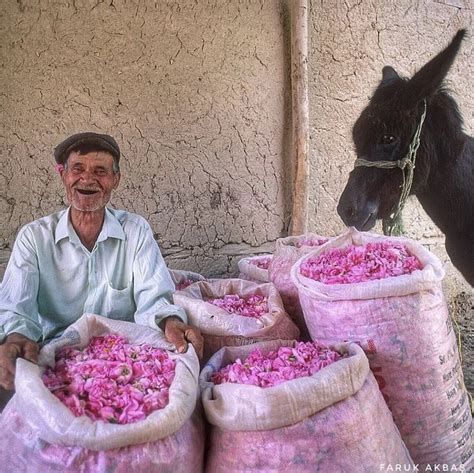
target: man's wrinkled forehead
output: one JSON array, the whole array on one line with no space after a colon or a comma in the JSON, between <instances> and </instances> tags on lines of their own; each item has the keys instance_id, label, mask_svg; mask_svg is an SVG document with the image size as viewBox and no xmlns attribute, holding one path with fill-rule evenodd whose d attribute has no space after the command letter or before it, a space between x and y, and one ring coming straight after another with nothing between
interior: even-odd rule
<instances>
[{"instance_id":1,"label":"man's wrinkled forehead","mask_svg":"<svg viewBox=\"0 0 474 473\"><path fill-rule=\"evenodd\" d=\"M83 154L79 151L72 151L69 155L67 159L68 165L69 167L75 164L79 164L95 166L100 165L112 169L113 167L114 157L109 152L105 151L93 151Z\"/></svg>"}]
</instances>

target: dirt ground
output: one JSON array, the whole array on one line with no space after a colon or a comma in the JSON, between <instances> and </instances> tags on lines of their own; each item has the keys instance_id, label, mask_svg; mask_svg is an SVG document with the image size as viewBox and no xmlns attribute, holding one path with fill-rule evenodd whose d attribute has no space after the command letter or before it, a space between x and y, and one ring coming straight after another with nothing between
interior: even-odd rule
<instances>
[{"instance_id":1,"label":"dirt ground","mask_svg":"<svg viewBox=\"0 0 474 473\"><path fill-rule=\"evenodd\" d=\"M461 345L461 354L464 377L466 388L474 396L474 294L462 291L449 300L450 314L460 335Z\"/></svg>"}]
</instances>

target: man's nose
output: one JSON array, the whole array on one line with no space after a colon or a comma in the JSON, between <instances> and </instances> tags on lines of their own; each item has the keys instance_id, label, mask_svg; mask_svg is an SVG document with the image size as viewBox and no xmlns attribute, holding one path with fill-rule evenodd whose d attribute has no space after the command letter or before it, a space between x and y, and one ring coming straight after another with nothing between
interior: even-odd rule
<instances>
[{"instance_id":1,"label":"man's nose","mask_svg":"<svg viewBox=\"0 0 474 473\"><path fill-rule=\"evenodd\" d=\"M81 174L80 179L84 181L90 181L95 179L95 176L92 170L84 169Z\"/></svg>"}]
</instances>

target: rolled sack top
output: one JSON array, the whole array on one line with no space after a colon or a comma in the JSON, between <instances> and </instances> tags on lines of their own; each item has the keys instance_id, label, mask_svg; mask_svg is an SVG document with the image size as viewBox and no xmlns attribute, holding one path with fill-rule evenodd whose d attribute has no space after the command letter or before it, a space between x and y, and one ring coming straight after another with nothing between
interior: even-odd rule
<instances>
[{"instance_id":1,"label":"rolled sack top","mask_svg":"<svg viewBox=\"0 0 474 473\"><path fill-rule=\"evenodd\" d=\"M291 279L298 289L307 293L319 299L329 301L354 299L371 299L383 297L400 296L411 294L421 291L429 291L435 286L440 284L445 275L442 263L436 256L419 243L413 240L401 237L389 237L367 232L360 232L352 226L347 232L329 241L323 245L301 257L291 268ZM392 241L402 243L410 253L418 258L422 266L423 270L417 270L412 273L394 277L349 284L327 284L307 278L300 273L300 266L306 260L317 256L330 249L337 248L344 248L350 245L360 246L372 242L380 242L382 241Z\"/></svg>"}]
</instances>

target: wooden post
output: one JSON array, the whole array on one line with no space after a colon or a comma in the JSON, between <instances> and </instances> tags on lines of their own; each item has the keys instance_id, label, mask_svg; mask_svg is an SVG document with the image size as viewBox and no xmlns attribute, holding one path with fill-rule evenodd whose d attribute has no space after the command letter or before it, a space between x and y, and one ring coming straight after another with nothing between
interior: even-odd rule
<instances>
[{"instance_id":1,"label":"wooden post","mask_svg":"<svg viewBox=\"0 0 474 473\"><path fill-rule=\"evenodd\" d=\"M294 170L292 195L293 199L290 234L295 235L307 232L308 215L309 154L309 114L308 79L308 0L291 0L291 73L292 95L292 119Z\"/></svg>"}]
</instances>

